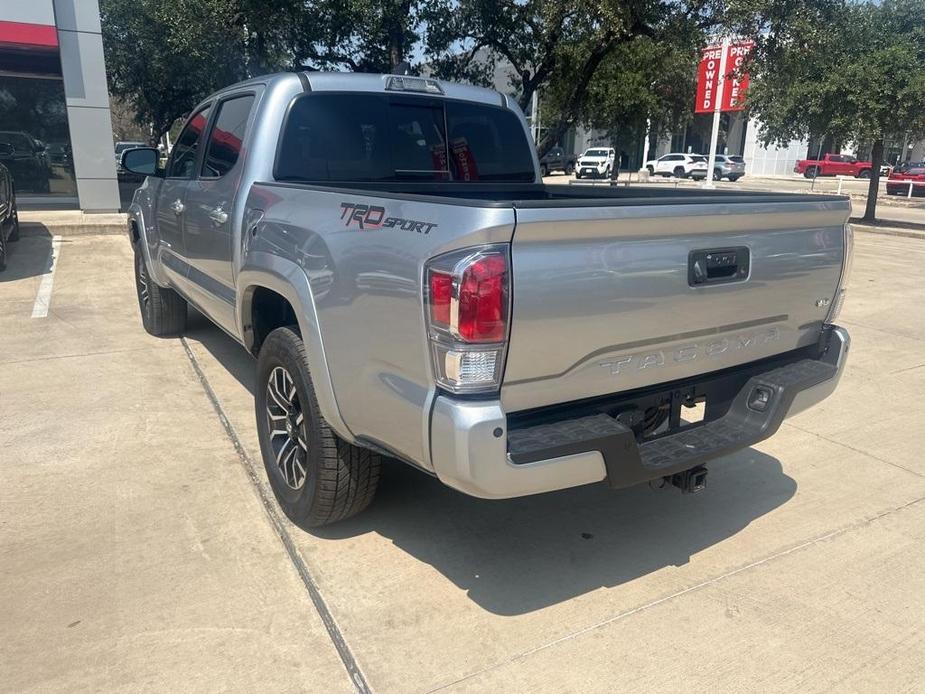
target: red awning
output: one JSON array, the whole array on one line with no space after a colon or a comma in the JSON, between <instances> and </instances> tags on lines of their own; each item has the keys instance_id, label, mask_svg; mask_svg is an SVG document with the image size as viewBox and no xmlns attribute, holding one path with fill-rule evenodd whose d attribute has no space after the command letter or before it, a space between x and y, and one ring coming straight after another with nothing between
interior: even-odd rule
<instances>
[{"instance_id":1,"label":"red awning","mask_svg":"<svg viewBox=\"0 0 925 694\"><path fill-rule=\"evenodd\" d=\"M58 48L58 43L57 31L55 26L26 23L0 21L0 45L7 46L45 48Z\"/></svg>"}]
</instances>

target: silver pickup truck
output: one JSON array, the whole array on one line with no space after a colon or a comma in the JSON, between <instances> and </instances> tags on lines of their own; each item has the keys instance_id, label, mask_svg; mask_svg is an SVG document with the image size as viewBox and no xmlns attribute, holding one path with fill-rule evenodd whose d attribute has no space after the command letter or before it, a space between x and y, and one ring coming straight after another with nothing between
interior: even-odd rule
<instances>
[{"instance_id":1,"label":"silver pickup truck","mask_svg":"<svg viewBox=\"0 0 925 694\"><path fill-rule=\"evenodd\" d=\"M147 176L130 207L129 224L143 324L154 336L181 334L190 303L256 356L256 415L262 454L272 488L288 517L307 527L337 521L366 508L374 495L383 458L401 460L470 495L489 498L517 497L603 481L618 488L648 481L671 483L687 492L703 488L706 461L770 437L785 418L829 396L840 378L849 345L848 332L833 324L843 302L851 248L848 199L842 197L647 187L607 188L544 186L524 118L514 102L494 91L416 77L360 74L288 73L247 81L216 93L193 110L163 170L152 148L124 152L123 168Z\"/></svg>"}]
</instances>

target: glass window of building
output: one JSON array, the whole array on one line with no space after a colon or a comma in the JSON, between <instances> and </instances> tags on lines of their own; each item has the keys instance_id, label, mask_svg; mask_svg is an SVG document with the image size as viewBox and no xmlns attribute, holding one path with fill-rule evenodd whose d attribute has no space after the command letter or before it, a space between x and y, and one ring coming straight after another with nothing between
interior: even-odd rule
<instances>
[{"instance_id":1,"label":"glass window of building","mask_svg":"<svg viewBox=\"0 0 925 694\"><path fill-rule=\"evenodd\" d=\"M0 44L0 144L10 145L0 149L0 163L10 170L18 196L43 196L77 200L77 196L57 35L52 26L47 34L23 33L22 37L5 38Z\"/></svg>"}]
</instances>

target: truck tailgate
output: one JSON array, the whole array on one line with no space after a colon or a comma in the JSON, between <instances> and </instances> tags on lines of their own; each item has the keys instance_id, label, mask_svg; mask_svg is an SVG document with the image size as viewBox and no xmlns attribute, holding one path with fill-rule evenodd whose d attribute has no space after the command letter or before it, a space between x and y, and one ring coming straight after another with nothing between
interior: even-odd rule
<instances>
[{"instance_id":1,"label":"truck tailgate","mask_svg":"<svg viewBox=\"0 0 925 694\"><path fill-rule=\"evenodd\" d=\"M844 225L849 213L849 201L800 199L793 202L712 202L610 206L558 206L540 203L519 207L512 245L512 312L510 340L501 400L509 412L645 387L727 368L811 344L816 341L837 289L844 251Z\"/></svg>"}]
</instances>

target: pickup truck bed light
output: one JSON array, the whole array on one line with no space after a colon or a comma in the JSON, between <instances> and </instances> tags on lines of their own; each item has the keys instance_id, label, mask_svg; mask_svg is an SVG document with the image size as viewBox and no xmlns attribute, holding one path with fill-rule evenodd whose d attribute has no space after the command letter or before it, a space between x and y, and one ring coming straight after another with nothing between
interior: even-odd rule
<instances>
[{"instance_id":1,"label":"pickup truck bed light","mask_svg":"<svg viewBox=\"0 0 925 694\"><path fill-rule=\"evenodd\" d=\"M438 94L444 94L443 90L437 81L425 78L404 76L389 76L386 86L386 89L390 91L405 91Z\"/></svg>"}]
</instances>

